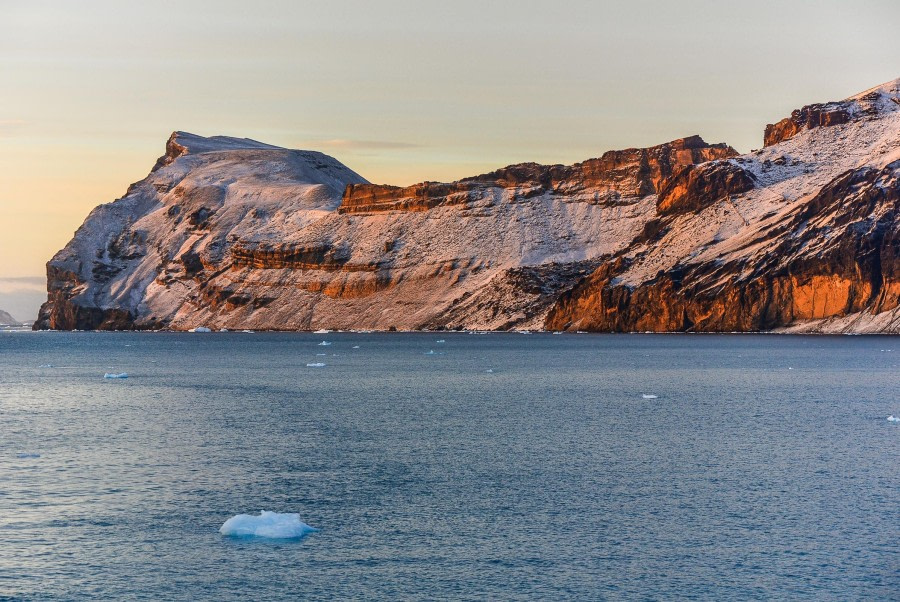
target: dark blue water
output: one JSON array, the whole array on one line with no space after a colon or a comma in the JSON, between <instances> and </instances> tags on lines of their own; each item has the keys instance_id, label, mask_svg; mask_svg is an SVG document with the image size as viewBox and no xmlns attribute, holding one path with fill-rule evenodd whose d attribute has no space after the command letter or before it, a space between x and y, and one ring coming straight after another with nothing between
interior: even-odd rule
<instances>
[{"instance_id":1,"label":"dark blue water","mask_svg":"<svg viewBox=\"0 0 900 602\"><path fill-rule=\"evenodd\" d=\"M0 355L0 598L193 600L358 599L896 599L900 590L900 423L885 420L900 415L900 338L856 337L453 334L249 334L1 333ZM295 512L320 531L299 541L234 540L218 534L223 521L236 514L262 511ZM105 372L128 372L129 379L104 380Z\"/></svg>"}]
</instances>

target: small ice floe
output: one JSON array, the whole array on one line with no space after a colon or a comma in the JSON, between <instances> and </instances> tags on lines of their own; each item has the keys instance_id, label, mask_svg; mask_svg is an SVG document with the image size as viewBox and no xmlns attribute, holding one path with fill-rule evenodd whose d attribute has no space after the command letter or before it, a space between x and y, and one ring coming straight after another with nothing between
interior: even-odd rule
<instances>
[{"instance_id":1,"label":"small ice floe","mask_svg":"<svg viewBox=\"0 0 900 602\"><path fill-rule=\"evenodd\" d=\"M887 417L887 421L892 422L900 422L900 417L892 416L894 415L890 415Z\"/></svg>"},{"instance_id":2,"label":"small ice floe","mask_svg":"<svg viewBox=\"0 0 900 602\"><path fill-rule=\"evenodd\" d=\"M658 398L658 396L653 394L642 394L642 398L645 399L654 399Z\"/></svg>"},{"instance_id":3,"label":"small ice floe","mask_svg":"<svg viewBox=\"0 0 900 602\"><path fill-rule=\"evenodd\" d=\"M55 367L51 364L43 364L38 367L42 368L51 368Z\"/></svg>"},{"instance_id":4,"label":"small ice floe","mask_svg":"<svg viewBox=\"0 0 900 602\"><path fill-rule=\"evenodd\" d=\"M325 356L328 354L324 353L317 353L316 356Z\"/></svg>"},{"instance_id":5,"label":"small ice floe","mask_svg":"<svg viewBox=\"0 0 900 602\"><path fill-rule=\"evenodd\" d=\"M332 332L331 330L325 329L321 329L313 332L316 334L327 334Z\"/></svg>"},{"instance_id":6,"label":"small ice floe","mask_svg":"<svg viewBox=\"0 0 900 602\"><path fill-rule=\"evenodd\" d=\"M196 333L208 333L212 332L210 328L199 326L201 327L196 327L189 330L189 332Z\"/></svg>"},{"instance_id":7,"label":"small ice floe","mask_svg":"<svg viewBox=\"0 0 900 602\"><path fill-rule=\"evenodd\" d=\"M361 347L358 345L356 345L351 348L355 349L359 349Z\"/></svg>"},{"instance_id":8,"label":"small ice floe","mask_svg":"<svg viewBox=\"0 0 900 602\"><path fill-rule=\"evenodd\" d=\"M494 371L492 369L488 369L484 371L487 373L493 373Z\"/></svg>"},{"instance_id":9,"label":"small ice floe","mask_svg":"<svg viewBox=\"0 0 900 602\"><path fill-rule=\"evenodd\" d=\"M329 342L324 340L317 345L322 346L327 346L331 345L331 342Z\"/></svg>"},{"instance_id":10,"label":"small ice floe","mask_svg":"<svg viewBox=\"0 0 900 602\"><path fill-rule=\"evenodd\" d=\"M120 373L105 373L104 376L105 379L124 379L129 377L128 373L124 372Z\"/></svg>"},{"instance_id":11,"label":"small ice floe","mask_svg":"<svg viewBox=\"0 0 900 602\"><path fill-rule=\"evenodd\" d=\"M316 362L314 363L307 363L306 366L309 367L317 367L315 368L327 366L326 365L326 364L322 362Z\"/></svg>"},{"instance_id":12,"label":"small ice floe","mask_svg":"<svg viewBox=\"0 0 900 602\"><path fill-rule=\"evenodd\" d=\"M299 514L287 513L277 513L269 511L261 511L259 516L244 514L237 515L229 519L220 527L219 531L223 536L242 538L296 539L319 530L300 520Z\"/></svg>"},{"instance_id":13,"label":"small ice floe","mask_svg":"<svg viewBox=\"0 0 900 602\"><path fill-rule=\"evenodd\" d=\"M16 458L23 459L28 459L41 458L40 454L36 453L25 452L21 452L16 454Z\"/></svg>"},{"instance_id":14,"label":"small ice floe","mask_svg":"<svg viewBox=\"0 0 900 602\"><path fill-rule=\"evenodd\" d=\"M436 344L437 343L441 344L447 342L443 339L439 339L441 340L436 340Z\"/></svg>"},{"instance_id":15,"label":"small ice floe","mask_svg":"<svg viewBox=\"0 0 900 602\"><path fill-rule=\"evenodd\" d=\"M222 328L218 331L221 332L228 332L230 331L226 328Z\"/></svg>"},{"instance_id":16,"label":"small ice floe","mask_svg":"<svg viewBox=\"0 0 900 602\"><path fill-rule=\"evenodd\" d=\"M430 351L423 353L426 355L440 355L441 353L436 352L433 350L428 350Z\"/></svg>"},{"instance_id":17,"label":"small ice floe","mask_svg":"<svg viewBox=\"0 0 900 602\"><path fill-rule=\"evenodd\" d=\"M245 333L254 333L254 331L253 330L245 329L240 332Z\"/></svg>"}]
</instances>

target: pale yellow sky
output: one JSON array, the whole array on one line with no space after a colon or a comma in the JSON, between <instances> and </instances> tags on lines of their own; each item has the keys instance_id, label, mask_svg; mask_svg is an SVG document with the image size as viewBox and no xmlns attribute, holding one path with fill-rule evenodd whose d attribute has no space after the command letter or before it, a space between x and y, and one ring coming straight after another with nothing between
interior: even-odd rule
<instances>
[{"instance_id":1,"label":"pale yellow sky","mask_svg":"<svg viewBox=\"0 0 900 602\"><path fill-rule=\"evenodd\" d=\"M404 185L423 180L451 180L521 161L573 163L612 149L651 145L695 133L712 142L726 141L744 152L761 145L763 127L802 104L841 98L900 75L900 4L892 0L848 2L594 1L373 1L80 1L0 0L0 309L5 303L3 279L42 276L45 262L65 244L93 206L122 195L130 183L145 177L172 130L248 137L288 147L328 152L371 181Z\"/></svg>"}]
</instances>

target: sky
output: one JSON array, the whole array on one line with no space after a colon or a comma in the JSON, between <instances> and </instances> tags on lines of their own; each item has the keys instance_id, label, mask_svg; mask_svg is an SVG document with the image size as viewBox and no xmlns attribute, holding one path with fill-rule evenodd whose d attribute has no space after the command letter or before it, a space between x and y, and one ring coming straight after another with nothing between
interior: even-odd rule
<instances>
[{"instance_id":1,"label":"sky","mask_svg":"<svg viewBox=\"0 0 900 602\"><path fill-rule=\"evenodd\" d=\"M94 206L114 200L147 174L173 130L247 137L286 147L319 150L331 154L372 182L405 185L425 180L450 181L518 162L574 163L613 149L647 146L698 133L709 142L726 142L743 152L761 147L763 127L805 104L840 99L900 76L900 1L705 1L456 0L126 1L81 1L0 0L0 306L20 319L33 319L44 294L44 264L66 243Z\"/></svg>"}]
</instances>

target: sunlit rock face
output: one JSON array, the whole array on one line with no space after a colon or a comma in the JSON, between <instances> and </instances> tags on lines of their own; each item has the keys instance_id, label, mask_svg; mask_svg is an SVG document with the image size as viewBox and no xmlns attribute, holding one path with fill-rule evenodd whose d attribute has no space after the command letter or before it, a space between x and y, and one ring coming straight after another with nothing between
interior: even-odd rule
<instances>
[{"instance_id":1,"label":"sunlit rock face","mask_svg":"<svg viewBox=\"0 0 900 602\"><path fill-rule=\"evenodd\" d=\"M656 219L649 223L644 235L578 285L563 295L548 314L546 328L615 331L752 331L780 329L798 331L845 332L900 332L898 301L900 262L900 99L900 79L829 107L839 107L849 120L809 122L765 149L724 162L712 162L687 168L662 185Z\"/></svg>"},{"instance_id":2,"label":"sunlit rock face","mask_svg":"<svg viewBox=\"0 0 900 602\"><path fill-rule=\"evenodd\" d=\"M48 263L48 298L34 327L69 329L225 328L232 329L561 329L627 331L806 329L828 331L898 331L897 167L900 156L897 81L833 105L848 115L843 123L814 110L798 116L763 150L742 156L725 144L709 144L694 136L648 148L613 151L575 165L519 164L451 183L426 182L405 188L372 184L331 157L316 152L288 150L244 139L174 133L150 174L117 200L94 209L71 242Z\"/></svg>"}]
</instances>

